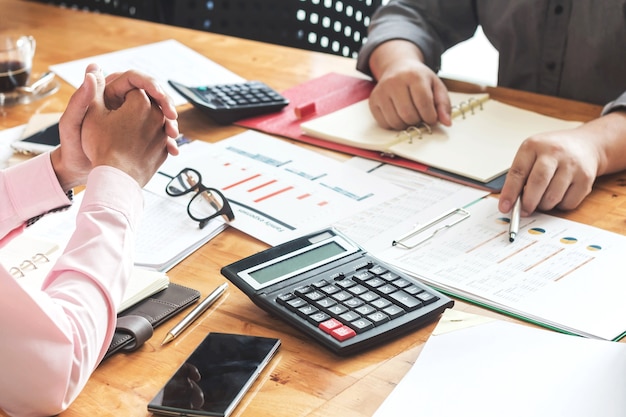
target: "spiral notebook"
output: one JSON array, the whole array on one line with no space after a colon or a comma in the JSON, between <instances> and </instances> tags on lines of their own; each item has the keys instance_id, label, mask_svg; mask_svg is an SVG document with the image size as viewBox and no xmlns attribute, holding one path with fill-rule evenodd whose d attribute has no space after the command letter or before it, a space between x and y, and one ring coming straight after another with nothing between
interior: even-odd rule
<instances>
[{"instance_id":1,"label":"spiral notebook","mask_svg":"<svg viewBox=\"0 0 626 417\"><path fill-rule=\"evenodd\" d=\"M0 262L23 287L35 290L40 289L47 275L56 261L62 253L62 245L54 241L26 234L22 234L16 237L0 250ZM122 301L117 312L123 311L144 299L168 287L170 278L164 273L137 267L133 267L132 274Z\"/></svg>"},{"instance_id":2,"label":"spiral notebook","mask_svg":"<svg viewBox=\"0 0 626 417\"><path fill-rule=\"evenodd\" d=\"M453 122L450 128L442 125L430 126L421 124L399 132L380 128L372 116L366 99L329 114L301 123L300 128L308 135L333 142L401 157L435 168L481 182L485 184L507 172L519 147L524 140L533 134L576 127L582 123L558 119L502 103L492 99L486 94L470 94L450 92Z\"/></svg>"}]
</instances>

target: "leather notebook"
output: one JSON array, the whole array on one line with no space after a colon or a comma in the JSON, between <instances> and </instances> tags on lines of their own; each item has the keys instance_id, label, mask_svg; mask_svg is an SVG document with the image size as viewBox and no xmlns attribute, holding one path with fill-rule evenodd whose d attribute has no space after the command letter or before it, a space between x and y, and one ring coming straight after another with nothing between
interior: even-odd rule
<instances>
[{"instance_id":1,"label":"leather notebook","mask_svg":"<svg viewBox=\"0 0 626 417\"><path fill-rule=\"evenodd\" d=\"M168 287L125 310L119 314L115 333L109 348L103 360L120 351L131 352L142 346L144 342L151 337L155 328L198 300L200 296L200 291L170 282Z\"/></svg>"}]
</instances>

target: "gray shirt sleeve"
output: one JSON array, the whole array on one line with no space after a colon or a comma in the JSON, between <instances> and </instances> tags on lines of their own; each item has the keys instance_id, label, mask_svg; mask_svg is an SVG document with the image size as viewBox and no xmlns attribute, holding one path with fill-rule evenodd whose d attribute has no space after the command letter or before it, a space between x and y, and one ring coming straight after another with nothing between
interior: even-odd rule
<instances>
[{"instance_id":1,"label":"gray shirt sleeve","mask_svg":"<svg viewBox=\"0 0 626 417\"><path fill-rule=\"evenodd\" d=\"M625 92L615 100L609 103L603 108L602 115L605 115L611 112L616 111L626 111L626 92Z\"/></svg>"},{"instance_id":2,"label":"gray shirt sleeve","mask_svg":"<svg viewBox=\"0 0 626 417\"><path fill-rule=\"evenodd\" d=\"M610 102L605 112L624 106L624 93L626 89L626 24L626 0L603 0L601 8L596 0L391 0L379 9L371 20L367 40L358 56L357 69L371 76L369 61L372 51L382 43L395 39L408 40L418 46L424 55L425 64L435 72L439 71L443 52L458 43L470 38L480 24L486 36L499 53L498 85L505 87L603 105Z\"/></svg>"},{"instance_id":3,"label":"gray shirt sleeve","mask_svg":"<svg viewBox=\"0 0 626 417\"><path fill-rule=\"evenodd\" d=\"M429 0L416 1L406 0L392 0L387 5L380 8L372 18L367 40L359 54L357 62L357 69L366 74L371 75L369 64L370 55L375 48L386 41L397 39L407 40L417 45L425 56L425 62L433 71L438 72L441 64L441 56L445 50L456 44L472 37L478 26L476 14L471 0L459 0L451 1Z\"/></svg>"}]
</instances>

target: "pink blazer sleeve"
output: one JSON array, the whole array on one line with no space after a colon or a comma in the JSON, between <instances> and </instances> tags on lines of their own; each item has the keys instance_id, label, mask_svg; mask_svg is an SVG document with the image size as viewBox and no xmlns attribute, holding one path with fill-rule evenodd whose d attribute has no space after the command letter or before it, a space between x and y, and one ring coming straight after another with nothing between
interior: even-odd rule
<instances>
[{"instance_id":1,"label":"pink blazer sleeve","mask_svg":"<svg viewBox=\"0 0 626 417\"><path fill-rule=\"evenodd\" d=\"M115 329L116 311L125 290L133 263L134 238L143 204L141 189L133 179L119 170L109 167L98 167L90 173L85 194L77 218L77 227L66 249L46 279L41 291L27 291L4 269L0 267L0 289L3 301L0 305L0 342L2 346L0 358L0 408L12 415L27 416L54 415L66 409L80 392L105 353ZM19 228L24 220L59 205L67 204L67 199L55 180L51 165L40 161L32 163L42 183L30 180L32 196L27 189L21 190L24 182L15 184L16 179L24 177L12 171L2 177L3 189L11 195L11 206L2 201L2 230L6 235ZM48 198L48 204L34 201L37 209L33 210L28 201Z\"/></svg>"}]
</instances>

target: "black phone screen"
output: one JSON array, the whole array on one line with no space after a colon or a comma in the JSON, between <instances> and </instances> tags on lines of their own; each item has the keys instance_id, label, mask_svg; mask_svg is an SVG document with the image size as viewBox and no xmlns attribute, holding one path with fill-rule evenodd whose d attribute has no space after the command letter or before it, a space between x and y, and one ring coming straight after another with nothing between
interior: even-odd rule
<instances>
[{"instance_id":1,"label":"black phone screen","mask_svg":"<svg viewBox=\"0 0 626 417\"><path fill-rule=\"evenodd\" d=\"M227 417L239 402L261 371L269 361L280 345L280 339L220 333L209 333L209 334L148 405L148 410L158 414L196 416L216 416Z\"/></svg>"},{"instance_id":2,"label":"black phone screen","mask_svg":"<svg viewBox=\"0 0 626 417\"><path fill-rule=\"evenodd\" d=\"M56 123L28 137L23 139L23 141L53 146L56 146L60 144L59 124Z\"/></svg>"}]
</instances>

